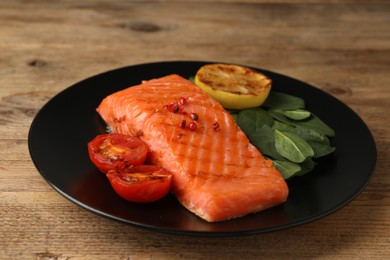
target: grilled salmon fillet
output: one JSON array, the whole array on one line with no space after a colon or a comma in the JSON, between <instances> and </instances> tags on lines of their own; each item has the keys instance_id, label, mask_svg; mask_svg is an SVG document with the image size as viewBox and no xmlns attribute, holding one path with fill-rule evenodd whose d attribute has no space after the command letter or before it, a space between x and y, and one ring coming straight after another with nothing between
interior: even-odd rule
<instances>
[{"instance_id":1,"label":"grilled salmon fillet","mask_svg":"<svg viewBox=\"0 0 390 260\"><path fill-rule=\"evenodd\" d=\"M251 144L242 130L238 127L230 114L217 102L191 82L177 75L173 74L161 78L145 81L139 85L128 88L107 96L98 107L97 111L113 132L130 134L138 137L149 145L150 153L148 157L149 163L163 167L171 172L173 177L171 191L181 204L190 211L209 222L216 222L239 217L252 213L258 212L282 203L288 198L288 187L282 176L273 166L271 161L264 158L262 154ZM196 130L193 124L189 126L191 122L196 122Z\"/></svg>"}]
</instances>

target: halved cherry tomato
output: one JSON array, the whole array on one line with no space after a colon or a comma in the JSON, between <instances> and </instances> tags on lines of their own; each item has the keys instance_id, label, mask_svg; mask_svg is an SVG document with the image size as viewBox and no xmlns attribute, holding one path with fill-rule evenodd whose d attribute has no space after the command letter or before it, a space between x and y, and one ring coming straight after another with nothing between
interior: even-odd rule
<instances>
[{"instance_id":1,"label":"halved cherry tomato","mask_svg":"<svg viewBox=\"0 0 390 260\"><path fill-rule=\"evenodd\" d=\"M111 170L124 169L131 166L143 164L146 158L148 151L148 146L138 138L133 136L114 133L116 134L105 134L99 135L88 144L88 150L90 158L97 168L104 173L106 173Z\"/></svg>"},{"instance_id":2,"label":"halved cherry tomato","mask_svg":"<svg viewBox=\"0 0 390 260\"><path fill-rule=\"evenodd\" d=\"M125 171L119 171L113 170L108 172L107 176L114 191L120 196L126 200L133 202L144 203L152 202L161 199L169 192L172 178L170 172L160 167L151 165L137 165L126 169Z\"/></svg>"}]
</instances>

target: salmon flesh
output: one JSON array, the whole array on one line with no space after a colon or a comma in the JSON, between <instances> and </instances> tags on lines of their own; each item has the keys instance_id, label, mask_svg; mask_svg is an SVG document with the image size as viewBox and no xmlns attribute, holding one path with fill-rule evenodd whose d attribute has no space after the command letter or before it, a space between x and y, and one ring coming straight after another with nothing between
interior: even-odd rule
<instances>
[{"instance_id":1,"label":"salmon flesh","mask_svg":"<svg viewBox=\"0 0 390 260\"><path fill-rule=\"evenodd\" d=\"M274 167L271 161L267 159L251 144L243 131L239 128L230 114L216 101L191 82L174 74L163 77L142 82L142 84L119 91L106 97L98 107L97 111L113 132L133 135L138 137L149 145L148 163L162 167L171 172L173 177L171 192L184 207L208 222L214 222L227 220L258 212L285 202L288 195L288 187L282 176Z\"/></svg>"}]
</instances>

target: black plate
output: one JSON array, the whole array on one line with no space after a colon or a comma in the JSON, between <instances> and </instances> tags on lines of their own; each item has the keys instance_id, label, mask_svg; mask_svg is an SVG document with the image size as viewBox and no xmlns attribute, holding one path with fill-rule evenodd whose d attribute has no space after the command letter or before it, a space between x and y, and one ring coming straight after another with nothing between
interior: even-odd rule
<instances>
[{"instance_id":1,"label":"black plate","mask_svg":"<svg viewBox=\"0 0 390 260\"><path fill-rule=\"evenodd\" d=\"M289 198L284 204L262 212L237 219L218 223L208 223L189 212L170 196L151 204L134 204L123 200L115 194L105 176L97 171L89 159L86 144L97 135L105 132L106 128L95 109L105 96L119 90L139 83L143 80L159 77L175 73L187 78L193 75L206 62L179 61L142 64L113 70L84 80L68 88L51 99L37 114L30 128L28 144L33 162L44 179L56 190L74 203L93 212L118 221L162 232L181 234L215 236L262 233L284 229L319 219L341 208L357 196L367 185L374 170L376 162L376 147L373 137L364 122L348 107L330 95L314 87L300 81L273 72L257 69L273 79L273 90L279 91L295 95L304 99L308 108L333 128L337 135L331 142L337 149L333 154L321 160L318 167L311 174L288 181L290 192Z\"/></svg>"}]
</instances>

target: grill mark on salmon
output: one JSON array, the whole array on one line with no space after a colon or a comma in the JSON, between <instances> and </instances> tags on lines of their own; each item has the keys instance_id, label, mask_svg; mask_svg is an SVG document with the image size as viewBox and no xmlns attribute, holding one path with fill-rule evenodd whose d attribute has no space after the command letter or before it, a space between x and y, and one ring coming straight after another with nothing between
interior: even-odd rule
<instances>
[{"instance_id":1,"label":"grill mark on salmon","mask_svg":"<svg viewBox=\"0 0 390 260\"><path fill-rule=\"evenodd\" d=\"M282 203L288 198L288 187L282 176L273 166L271 161L265 159L261 153L251 144L246 136L236 124L230 114L218 103L196 86L187 80L177 75L170 75L162 78L146 81L137 86L131 87L108 96L102 101L97 110L103 119L113 131L138 136L149 145L150 151L148 162L163 167L173 174L172 192L183 206L205 220L211 222L221 221L239 217L260 211ZM180 97L184 97L187 101L184 107L184 113L174 113L164 109L165 105L177 102ZM192 111L199 115L196 131L192 131L187 128L183 129L178 124L183 120L187 120L187 125L192 121L189 115ZM216 122L220 127L214 127Z\"/></svg>"}]
</instances>

